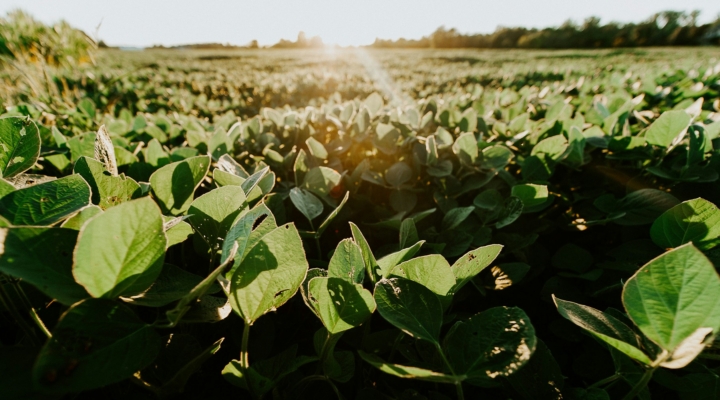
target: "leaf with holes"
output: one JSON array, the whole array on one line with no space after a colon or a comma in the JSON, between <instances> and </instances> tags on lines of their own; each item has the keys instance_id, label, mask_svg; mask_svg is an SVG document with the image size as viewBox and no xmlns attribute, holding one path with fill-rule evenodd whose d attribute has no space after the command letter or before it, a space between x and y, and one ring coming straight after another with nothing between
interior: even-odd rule
<instances>
[{"instance_id":1,"label":"leaf with holes","mask_svg":"<svg viewBox=\"0 0 720 400\"><path fill-rule=\"evenodd\" d=\"M31 186L8 193L0 199L0 214L6 218L14 225L33 225L38 226L51 225L64 219L90 204L91 194L90 188L80 175L71 175L59 179Z\"/></svg>"},{"instance_id":2,"label":"leaf with holes","mask_svg":"<svg viewBox=\"0 0 720 400\"><path fill-rule=\"evenodd\" d=\"M440 330L442 325L443 315L442 305L436 294L422 285L408 279L400 278L392 278L379 281L375 287L374 297L379 314L386 320L399 329L413 337L435 343L439 343Z\"/></svg>"},{"instance_id":3,"label":"leaf with holes","mask_svg":"<svg viewBox=\"0 0 720 400\"><path fill-rule=\"evenodd\" d=\"M8 178L21 173L33 167L39 156L41 147L41 140L38 128L34 122L25 117L5 117L0 119L0 176L4 178Z\"/></svg>"},{"instance_id":4,"label":"leaf with holes","mask_svg":"<svg viewBox=\"0 0 720 400\"><path fill-rule=\"evenodd\" d=\"M457 293L461 288L492 263L496 259L503 247L502 245L493 244L477 248L465 254L456 261L451 267L451 269L456 279L456 283L452 290L453 293Z\"/></svg>"},{"instance_id":5,"label":"leaf with holes","mask_svg":"<svg viewBox=\"0 0 720 400\"><path fill-rule=\"evenodd\" d=\"M92 191L92 202L104 210L108 208L141 196L142 192L139 184L131 178L122 176L112 176L105 168L101 162L87 157L81 157L75 164L73 172L83 177L90 186Z\"/></svg>"},{"instance_id":6,"label":"leaf with holes","mask_svg":"<svg viewBox=\"0 0 720 400\"><path fill-rule=\"evenodd\" d=\"M328 266L328 276L340 278L352 283L362 284L365 274L364 262L361 250L352 239L344 239L337 246Z\"/></svg>"},{"instance_id":7,"label":"leaf with holes","mask_svg":"<svg viewBox=\"0 0 720 400\"><path fill-rule=\"evenodd\" d=\"M456 280L450 265L445 258L439 255L429 255L411 259L397 265L390 270L387 276L395 276L408 279L418 283L429 289L439 296L447 296L456 283Z\"/></svg>"},{"instance_id":8,"label":"leaf with holes","mask_svg":"<svg viewBox=\"0 0 720 400\"><path fill-rule=\"evenodd\" d=\"M536 347L535 330L525 312L516 307L493 307L466 320L455 323L445 337L443 345L449 362L452 366L455 374L465 375L476 383L482 381L487 381L501 376L506 377L518 370L529 361Z\"/></svg>"}]
</instances>

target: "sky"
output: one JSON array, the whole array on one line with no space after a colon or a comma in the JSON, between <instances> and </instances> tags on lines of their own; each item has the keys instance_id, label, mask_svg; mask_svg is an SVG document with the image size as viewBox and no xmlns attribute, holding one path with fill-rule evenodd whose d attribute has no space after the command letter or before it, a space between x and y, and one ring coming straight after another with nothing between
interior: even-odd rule
<instances>
[{"instance_id":1,"label":"sky","mask_svg":"<svg viewBox=\"0 0 720 400\"><path fill-rule=\"evenodd\" d=\"M463 33L490 33L500 26L519 26L539 28L557 26L570 19L580 23L589 16L599 16L602 22L640 22L656 12L666 10L701 11L700 22L712 22L720 13L720 1L716 0L498 0L302 0L202 0L0 0L0 14L20 7L47 24L63 19L110 45L145 47L158 44L169 46L182 44L211 42L244 45L255 39L262 45L274 44L281 39L295 40L299 31L304 31L308 37L319 35L325 43L345 46L370 44L378 37L384 39L415 39L428 35L439 27L454 28Z\"/></svg>"}]
</instances>

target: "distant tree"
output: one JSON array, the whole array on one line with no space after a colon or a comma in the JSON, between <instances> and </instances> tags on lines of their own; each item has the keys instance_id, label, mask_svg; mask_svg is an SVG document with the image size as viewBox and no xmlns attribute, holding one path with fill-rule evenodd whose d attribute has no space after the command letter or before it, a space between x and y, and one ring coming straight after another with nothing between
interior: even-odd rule
<instances>
[{"instance_id":1,"label":"distant tree","mask_svg":"<svg viewBox=\"0 0 720 400\"><path fill-rule=\"evenodd\" d=\"M499 27L491 34L461 34L455 28L448 29L442 26L429 35L418 40L399 39L394 41L378 39L370 46L385 48L525 48L611 48L616 47L694 45L718 43L720 35L720 15L715 23L698 25L699 11L686 12L669 10L654 14L645 20L637 23L620 24L613 21L603 25L598 17L587 18L580 26L570 19L558 27L551 27L539 30L516 27Z\"/></svg>"}]
</instances>

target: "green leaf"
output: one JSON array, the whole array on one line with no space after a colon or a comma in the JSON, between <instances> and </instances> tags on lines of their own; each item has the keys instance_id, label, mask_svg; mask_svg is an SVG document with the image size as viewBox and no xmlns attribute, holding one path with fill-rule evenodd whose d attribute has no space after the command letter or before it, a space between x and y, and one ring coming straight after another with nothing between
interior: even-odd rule
<instances>
[{"instance_id":1,"label":"green leaf","mask_svg":"<svg viewBox=\"0 0 720 400\"><path fill-rule=\"evenodd\" d=\"M441 303L436 294L420 284L404 278L393 278L380 280L375 287L374 297L378 311L382 317L396 327L412 337L438 344L443 317L443 309Z\"/></svg>"},{"instance_id":2,"label":"green leaf","mask_svg":"<svg viewBox=\"0 0 720 400\"><path fill-rule=\"evenodd\" d=\"M398 148L397 143L401 135L400 131L392 125L380 123L376 127L375 131L376 133L376 137L373 142L376 148L383 153L389 155L395 154Z\"/></svg>"},{"instance_id":3,"label":"green leaf","mask_svg":"<svg viewBox=\"0 0 720 400\"><path fill-rule=\"evenodd\" d=\"M459 226L472 214L476 207L471 206L469 207L459 207L452 209L443 217L442 226L442 231L447 231L455 228Z\"/></svg>"},{"instance_id":4,"label":"green leaf","mask_svg":"<svg viewBox=\"0 0 720 400\"><path fill-rule=\"evenodd\" d=\"M362 359L374 367L385 373L401 378L414 379L425 381L440 383L446 383L453 384L462 381L465 377L449 375L417 367L388 363L384 361L376 355L367 353L358 349L358 353Z\"/></svg>"},{"instance_id":5,"label":"green leaf","mask_svg":"<svg viewBox=\"0 0 720 400\"><path fill-rule=\"evenodd\" d=\"M96 133L86 133L81 135L75 136L68 140L67 145L70 149L71 155L71 162L76 162L80 157L85 156L92 158L95 154L95 147Z\"/></svg>"},{"instance_id":6,"label":"green leaf","mask_svg":"<svg viewBox=\"0 0 720 400\"><path fill-rule=\"evenodd\" d=\"M72 274L72 254L70 250L76 245L78 232L73 230L61 228L23 227L15 228L0 228L0 272L22 279L26 282L31 284L50 297L66 305L70 305L89 296L83 287L76 283Z\"/></svg>"},{"instance_id":7,"label":"green leaf","mask_svg":"<svg viewBox=\"0 0 720 400\"><path fill-rule=\"evenodd\" d=\"M561 398L565 378L557 362L548 348L540 339L537 338L536 349L531 358L524 367L514 373L507 378L514 390L520 394L523 399L528 400L556 400Z\"/></svg>"},{"instance_id":8,"label":"green leaf","mask_svg":"<svg viewBox=\"0 0 720 400\"><path fill-rule=\"evenodd\" d=\"M720 243L720 210L713 204L701 198L689 200L677 205L666 211L653 222L650 232L653 242L662 248L673 248L691 242L701 250L711 249Z\"/></svg>"},{"instance_id":9,"label":"green leaf","mask_svg":"<svg viewBox=\"0 0 720 400\"><path fill-rule=\"evenodd\" d=\"M175 218L163 216L164 228L167 239L167 243L166 247L168 248L172 246L183 242L194 233L192 226L183 220L187 217L179 217Z\"/></svg>"},{"instance_id":10,"label":"green leaf","mask_svg":"<svg viewBox=\"0 0 720 400\"><path fill-rule=\"evenodd\" d=\"M315 236L319 238L341 211L343 207L348 201L350 192L348 190L345 194L341 202L325 219L317 230Z\"/></svg>"},{"instance_id":11,"label":"green leaf","mask_svg":"<svg viewBox=\"0 0 720 400\"><path fill-rule=\"evenodd\" d=\"M309 137L305 142L311 155L316 158L323 160L327 159L328 153L324 145L313 137Z\"/></svg>"},{"instance_id":12,"label":"green leaf","mask_svg":"<svg viewBox=\"0 0 720 400\"><path fill-rule=\"evenodd\" d=\"M632 329L619 320L610 315L590 307L575 303L559 299L553 296L553 299L558 310L561 315L573 323L614 348L630 357L646 365L650 365L652 361L641 348L642 346L641 340Z\"/></svg>"},{"instance_id":13,"label":"green leaf","mask_svg":"<svg viewBox=\"0 0 720 400\"><path fill-rule=\"evenodd\" d=\"M145 161L152 166L156 168L162 167L170 163L170 159L169 155L165 152L160 143L157 139L153 139L148 142L147 147L144 152L145 156Z\"/></svg>"},{"instance_id":14,"label":"green leaf","mask_svg":"<svg viewBox=\"0 0 720 400\"><path fill-rule=\"evenodd\" d=\"M664 147L670 146L675 139L687 128L691 120L690 114L682 110L665 111L660 117L651 124L645 134L645 138L648 144Z\"/></svg>"},{"instance_id":15,"label":"green leaf","mask_svg":"<svg viewBox=\"0 0 720 400\"><path fill-rule=\"evenodd\" d=\"M388 272L387 276L395 276L405 278L418 283L430 290L439 296L447 296L456 283L456 279L450 266L446 259L442 256L438 255L428 255L409 260L397 265Z\"/></svg>"},{"instance_id":16,"label":"green leaf","mask_svg":"<svg viewBox=\"0 0 720 400\"><path fill-rule=\"evenodd\" d=\"M21 173L33 167L38 158L40 153L41 141L39 131L34 122L25 117L5 117L0 119L0 176L4 178L8 178Z\"/></svg>"},{"instance_id":17,"label":"green leaf","mask_svg":"<svg viewBox=\"0 0 720 400\"><path fill-rule=\"evenodd\" d=\"M464 133L458 137L453 146L453 151L461 162L467 165L474 165L479 156L478 143L473 133Z\"/></svg>"},{"instance_id":18,"label":"green leaf","mask_svg":"<svg viewBox=\"0 0 720 400\"><path fill-rule=\"evenodd\" d=\"M216 284L216 280L223 273L237 252L237 247L235 244L227 256L227 259L223 262L214 270L191 290L181 298L175 308L166 312L169 323L164 327L173 327L178 324L183 317L187 314L186 321L213 322L226 318L232 312L229 302L226 298L219 298L204 295Z\"/></svg>"},{"instance_id":19,"label":"green leaf","mask_svg":"<svg viewBox=\"0 0 720 400\"><path fill-rule=\"evenodd\" d=\"M241 186L245 192L247 197L248 197L249 201L255 200L259 198L264 194L271 190L264 190L261 184L267 177L272 176L272 182L274 185L274 174L270 172L270 168L267 166L249 176L247 179L242 182Z\"/></svg>"},{"instance_id":20,"label":"green leaf","mask_svg":"<svg viewBox=\"0 0 720 400\"><path fill-rule=\"evenodd\" d=\"M219 187L232 185L240 187L245 180L246 179L241 177L219 169L213 169L213 180Z\"/></svg>"},{"instance_id":21,"label":"green leaf","mask_svg":"<svg viewBox=\"0 0 720 400\"><path fill-rule=\"evenodd\" d=\"M473 205L478 208L486 210L493 210L502 204L503 199L501 194L497 190L493 189L487 189L476 196L473 201Z\"/></svg>"},{"instance_id":22,"label":"green leaf","mask_svg":"<svg viewBox=\"0 0 720 400\"><path fill-rule=\"evenodd\" d=\"M402 162L397 162L387 169L385 175L385 179L390 186L397 188L408 182L412 178L413 174L412 170L406 163Z\"/></svg>"},{"instance_id":23,"label":"green leaf","mask_svg":"<svg viewBox=\"0 0 720 400\"><path fill-rule=\"evenodd\" d=\"M414 221L412 218L408 218L403 220L400 228L399 239L400 237L400 249L408 247L411 243L415 243L419 241L419 238L416 226Z\"/></svg>"},{"instance_id":24,"label":"green leaf","mask_svg":"<svg viewBox=\"0 0 720 400\"><path fill-rule=\"evenodd\" d=\"M670 357L661 365L671 368L680 368L686 365L703 350L706 337L716 334L720 325L720 279L712 263L689 242L650 261L626 282L622 295L622 301L629 316L632 320L648 338L670 353Z\"/></svg>"},{"instance_id":25,"label":"green leaf","mask_svg":"<svg viewBox=\"0 0 720 400\"><path fill-rule=\"evenodd\" d=\"M247 325L252 325L256 320L269 311L278 308L293 296L305 278L308 266L301 239L294 225L289 224L278 227L264 236L250 251L232 277L229 296L232 307L245 321Z\"/></svg>"},{"instance_id":26,"label":"green leaf","mask_svg":"<svg viewBox=\"0 0 720 400\"><path fill-rule=\"evenodd\" d=\"M483 168L499 170L505 168L510 162L514 156L513 152L505 146L499 145L495 145L493 146L487 147L482 150Z\"/></svg>"},{"instance_id":27,"label":"green leaf","mask_svg":"<svg viewBox=\"0 0 720 400\"><path fill-rule=\"evenodd\" d=\"M559 162L561 160L567 155L568 143L566 138L561 135L557 135L542 140L534 146L531 152L531 156L536 156L545 160L551 164L555 162Z\"/></svg>"},{"instance_id":28,"label":"green leaf","mask_svg":"<svg viewBox=\"0 0 720 400\"><path fill-rule=\"evenodd\" d=\"M336 171L330 168L321 166L319 167L311 168L306 174L303 182L302 187L317 195L322 199L329 203L333 204L335 203L327 200L331 190L339 184L341 180L341 175Z\"/></svg>"},{"instance_id":29,"label":"green leaf","mask_svg":"<svg viewBox=\"0 0 720 400\"><path fill-rule=\"evenodd\" d=\"M31 186L11 192L0 199L0 214L5 217L14 225L51 225L62 220L90 204L91 193L88 185L80 175L71 175L59 179Z\"/></svg>"},{"instance_id":30,"label":"green leaf","mask_svg":"<svg viewBox=\"0 0 720 400\"><path fill-rule=\"evenodd\" d=\"M514 185L511 190L511 196L518 197L522 201L524 209L541 205L547 201L548 197L548 191L547 186L543 185L530 184Z\"/></svg>"},{"instance_id":31,"label":"green leaf","mask_svg":"<svg viewBox=\"0 0 720 400\"><path fill-rule=\"evenodd\" d=\"M127 302L137 305L152 307L161 307L183 298L187 294L203 280L203 277L188 272L172 264L165 264L162 269L161 273L148 289L139 294L123 298ZM217 290L221 290L218 286Z\"/></svg>"},{"instance_id":32,"label":"green leaf","mask_svg":"<svg viewBox=\"0 0 720 400\"><path fill-rule=\"evenodd\" d=\"M358 227L353 222L349 223L354 241L360 247L367 275L373 284L376 282L378 264L364 236Z\"/></svg>"},{"instance_id":33,"label":"green leaf","mask_svg":"<svg viewBox=\"0 0 720 400\"><path fill-rule=\"evenodd\" d=\"M380 110L383 107L384 103L382 96L376 92L371 93L364 101L364 105L366 106L368 111L370 112L372 116L375 116Z\"/></svg>"},{"instance_id":34,"label":"green leaf","mask_svg":"<svg viewBox=\"0 0 720 400\"><path fill-rule=\"evenodd\" d=\"M625 213L621 218L614 220L616 224L629 226L634 225L642 225L651 223L664 212L680 203L678 199L666 192L654 189L640 189L629 194L617 202L616 212L620 212Z\"/></svg>"},{"instance_id":35,"label":"green leaf","mask_svg":"<svg viewBox=\"0 0 720 400\"><path fill-rule=\"evenodd\" d=\"M127 307L107 299L88 299L76 304L63 314L53 331L53 335L42 349L33 368L33 378L43 392L62 394L83 391L103 387L126 379L150 364L161 350L160 338L152 327L143 322Z\"/></svg>"},{"instance_id":36,"label":"green leaf","mask_svg":"<svg viewBox=\"0 0 720 400\"><path fill-rule=\"evenodd\" d=\"M0 179L0 198L16 190L16 187L11 183L3 179Z\"/></svg>"},{"instance_id":37,"label":"green leaf","mask_svg":"<svg viewBox=\"0 0 720 400\"><path fill-rule=\"evenodd\" d=\"M452 289L452 293L456 293L474 277L486 268L496 259L503 247L503 245L495 244L480 247L465 254L456 261L451 267L452 272L455 277L456 283Z\"/></svg>"},{"instance_id":38,"label":"green leaf","mask_svg":"<svg viewBox=\"0 0 720 400\"><path fill-rule=\"evenodd\" d=\"M472 379L488 380L503 376L508 376L518 370L529 361L536 347L535 331L528 317L522 309L515 307L494 307L475 315L467 320L455 323L446 336L444 342L445 352L455 374L465 375Z\"/></svg>"},{"instance_id":39,"label":"green leaf","mask_svg":"<svg viewBox=\"0 0 720 400\"><path fill-rule=\"evenodd\" d=\"M362 284L365 273L364 262L361 249L356 245L352 239L344 239L337 246L328 266L328 276L340 278L352 283Z\"/></svg>"},{"instance_id":40,"label":"green leaf","mask_svg":"<svg viewBox=\"0 0 720 400\"><path fill-rule=\"evenodd\" d=\"M235 186L225 186L213 190L195 199L188 210L188 220L195 230L203 239L212 253L221 247L223 241L235 220L242 210L247 206L245 194L242 188Z\"/></svg>"},{"instance_id":41,"label":"green leaf","mask_svg":"<svg viewBox=\"0 0 720 400\"><path fill-rule=\"evenodd\" d=\"M274 388L286 376L296 371L301 367L306 364L317 360L317 357L302 356L296 356L297 350L297 345L293 345L279 354L268 359L262 360L255 363L248 369L244 369L237 360L233 360L225 366L222 372L223 377L232 384L250 391L254 397L259 398Z\"/></svg>"},{"instance_id":42,"label":"green leaf","mask_svg":"<svg viewBox=\"0 0 720 400\"><path fill-rule=\"evenodd\" d=\"M380 276L387 277L391 270L397 265L412 258L421 248L426 241L419 241L412 246L387 255L376 262L378 268L377 272Z\"/></svg>"},{"instance_id":43,"label":"green leaf","mask_svg":"<svg viewBox=\"0 0 720 400\"><path fill-rule=\"evenodd\" d=\"M474 132L477 127L477 117L478 119L477 112L472 108L468 108L463 112L462 117L459 124L460 130L463 132Z\"/></svg>"},{"instance_id":44,"label":"green leaf","mask_svg":"<svg viewBox=\"0 0 720 400\"><path fill-rule=\"evenodd\" d=\"M145 197L118 205L97 216L84 225L80 232L74 254L73 276L94 297L112 298L137 294L145 290L155 281L162 269L167 241L164 233L162 216L156 204L149 198Z\"/></svg>"},{"instance_id":45,"label":"green leaf","mask_svg":"<svg viewBox=\"0 0 720 400\"><path fill-rule=\"evenodd\" d=\"M577 126L572 126L567 134L569 144L568 145L568 152L563 162L572 168L577 168L581 166L585 163L585 156L584 152L586 141L581 131Z\"/></svg>"},{"instance_id":46,"label":"green leaf","mask_svg":"<svg viewBox=\"0 0 720 400\"><path fill-rule=\"evenodd\" d=\"M152 193L161 209L163 214L178 215L184 213L190 206L193 200L193 196L195 191L207 173L210 165L210 158L207 156L197 156L173 163L167 165L154 172L150 177Z\"/></svg>"},{"instance_id":47,"label":"green leaf","mask_svg":"<svg viewBox=\"0 0 720 400\"><path fill-rule=\"evenodd\" d=\"M112 176L105 168L101 162L87 157L81 157L75 164L73 172L83 177L90 187L92 191L92 202L104 210L111 207L138 197L142 196L142 191L138 183L131 178L122 176Z\"/></svg>"},{"instance_id":48,"label":"green leaf","mask_svg":"<svg viewBox=\"0 0 720 400\"><path fill-rule=\"evenodd\" d=\"M77 214L65 220L61 225L61 227L75 230L79 231L86 222L96 215L102 213L103 211L100 207L93 205L89 205L80 210Z\"/></svg>"},{"instance_id":49,"label":"green leaf","mask_svg":"<svg viewBox=\"0 0 720 400\"><path fill-rule=\"evenodd\" d=\"M202 364L219 350L224 338L219 339L203 350L198 342L193 336L185 334L172 334L164 338L164 347L157 358L154 364L144 369L138 376L144 381L151 380L149 389L160 398L167 398L181 393L190 377L201 368Z\"/></svg>"},{"instance_id":50,"label":"green leaf","mask_svg":"<svg viewBox=\"0 0 720 400\"><path fill-rule=\"evenodd\" d=\"M292 202L299 211L312 223L312 220L322 214L323 208L324 208L322 203L315 195L304 189L296 187L290 190L289 195Z\"/></svg>"},{"instance_id":51,"label":"green leaf","mask_svg":"<svg viewBox=\"0 0 720 400\"><path fill-rule=\"evenodd\" d=\"M438 159L438 151L436 141L434 135L429 135L426 140L426 154L427 152L426 163L427 165L432 166L436 164Z\"/></svg>"},{"instance_id":52,"label":"green leaf","mask_svg":"<svg viewBox=\"0 0 720 400\"><path fill-rule=\"evenodd\" d=\"M330 277L316 277L309 282L309 300L326 329L333 334L339 333L352 328L358 326L368 319L375 309L375 302L371 293L359 284L350 282L344 278Z\"/></svg>"},{"instance_id":53,"label":"green leaf","mask_svg":"<svg viewBox=\"0 0 720 400\"><path fill-rule=\"evenodd\" d=\"M503 208L500 213L498 220L495 225L497 229L504 227L513 223L522 213L524 207L523 203L521 199L517 197L512 196L503 201Z\"/></svg>"},{"instance_id":54,"label":"green leaf","mask_svg":"<svg viewBox=\"0 0 720 400\"><path fill-rule=\"evenodd\" d=\"M245 169L228 154L223 154L218 160L217 165L217 169L224 172L234 175L243 179L248 179L249 175Z\"/></svg>"},{"instance_id":55,"label":"green leaf","mask_svg":"<svg viewBox=\"0 0 720 400\"><path fill-rule=\"evenodd\" d=\"M224 263L232 252L232 248L236 244L238 245L237 252L233 265L227 275L230 279L234 272L240 265L243 259L247 254L263 236L275 229L277 226L274 216L264 203L260 203L252 209L248 211L242 211L236 219L225 238L222 249L221 262Z\"/></svg>"}]
</instances>

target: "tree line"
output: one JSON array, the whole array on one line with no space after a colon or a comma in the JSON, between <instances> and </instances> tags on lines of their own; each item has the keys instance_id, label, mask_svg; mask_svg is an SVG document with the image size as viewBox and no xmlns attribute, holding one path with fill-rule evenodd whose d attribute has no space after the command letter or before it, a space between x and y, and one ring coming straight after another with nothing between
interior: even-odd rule
<instances>
[{"instance_id":1,"label":"tree line","mask_svg":"<svg viewBox=\"0 0 720 400\"><path fill-rule=\"evenodd\" d=\"M698 24L699 11L686 12L680 11L665 11L654 14L643 22L622 24L615 22L601 24L600 18L594 17L587 18L581 25L569 20L560 26L541 29L531 29L519 27L499 27L491 34L463 34L454 29L439 28L430 35L417 40L409 39L388 40L378 39L369 47L384 48L522 48L545 49L639 47L650 46L673 46L720 45L720 14L712 23Z\"/></svg>"}]
</instances>

